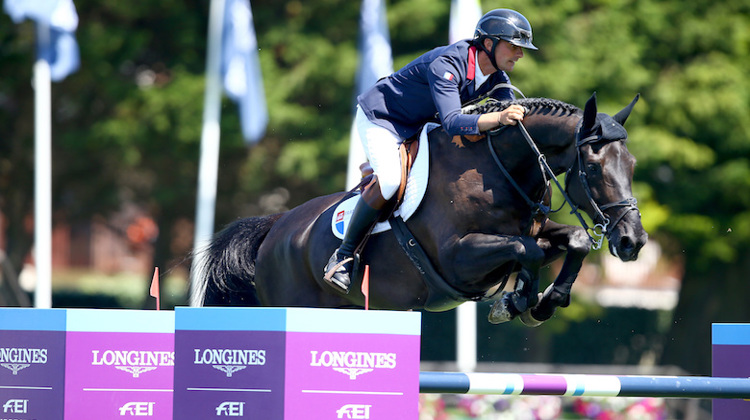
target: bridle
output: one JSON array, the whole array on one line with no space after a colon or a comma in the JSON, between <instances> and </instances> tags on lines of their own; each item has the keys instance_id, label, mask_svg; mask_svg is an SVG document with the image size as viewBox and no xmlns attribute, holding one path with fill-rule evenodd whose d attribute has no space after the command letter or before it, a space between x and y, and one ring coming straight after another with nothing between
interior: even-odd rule
<instances>
[{"instance_id":1,"label":"bridle","mask_svg":"<svg viewBox=\"0 0 750 420\"><path fill-rule=\"evenodd\" d=\"M578 176L591 207L594 211L596 216L594 222L595 224L593 228L589 228L578 213L577 208L565 193L566 200L571 206L576 213L583 226L586 230L591 232L589 236L597 236L594 249L600 249L602 240L606 236L608 240L613 230L627 214L632 210L639 212L637 205L637 199L632 196L624 198L622 200L602 205L599 205L593 198L592 190L588 181L588 176L582 155L582 146L587 145L592 145L606 141L616 141L614 140L605 140L599 135L591 135L582 139L580 121L576 131L576 148L578 172ZM610 229L610 218L603 212L609 209L619 207L624 207L615 220ZM571 178L573 166L566 171L565 184L565 191L567 193Z\"/></svg>"},{"instance_id":2,"label":"bridle","mask_svg":"<svg viewBox=\"0 0 750 420\"><path fill-rule=\"evenodd\" d=\"M554 172L551 168L521 121L517 121L517 125L525 139L537 157L537 159L546 185L550 178L555 184L566 202L571 206L571 214L575 214L581 225L586 231L592 241L592 248L596 250L601 248L605 236L608 240L613 230L630 210L638 211L637 200L631 196L616 202L600 205L595 201L588 180L588 175L583 161L581 148L585 145L592 145L606 140L600 135L592 135L581 139L581 123L579 122L576 132L576 149L578 169L578 175L590 205L595 213L593 228L589 226L578 210L579 206L569 197L568 190L572 170L575 165L571 166L566 172L565 189L561 186ZM504 126L487 134L490 152L495 162L502 172L517 191L532 209L532 217L542 214L546 217L551 212L558 212L565 203L559 208L553 211L541 201L537 202L531 200L509 173L498 157L492 142L493 134L498 134L508 126ZM604 212L610 208L625 207L612 225L610 219Z\"/></svg>"}]
</instances>

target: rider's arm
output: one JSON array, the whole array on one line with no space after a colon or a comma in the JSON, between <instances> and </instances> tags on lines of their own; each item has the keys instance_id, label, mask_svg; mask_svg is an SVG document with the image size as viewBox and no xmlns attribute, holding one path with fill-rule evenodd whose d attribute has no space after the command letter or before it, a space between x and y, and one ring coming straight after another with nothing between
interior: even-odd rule
<instances>
[{"instance_id":1,"label":"rider's arm","mask_svg":"<svg viewBox=\"0 0 750 420\"><path fill-rule=\"evenodd\" d=\"M443 128L451 135L479 134L479 132L494 129L502 125L515 125L516 121L522 119L524 115L524 108L518 105L513 105L502 111L479 115L461 114L461 102L459 90L459 79L460 74L448 59L438 59L430 65L428 76L431 92Z\"/></svg>"},{"instance_id":2,"label":"rider's arm","mask_svg":"<svg viewBox=\"0 0 750 420\"><path fill-rule=\"evenodd\" d=\"M441 57L431 63L426 73L432 99L442 126L445 131L452 135L478 135L480 130L478 125L479 115L473 114L462 114L459 87L462 82L460 78L465 77L462 71L457 67L462 64L452 62L450 57Z\"/></svg>"}]
</instances>

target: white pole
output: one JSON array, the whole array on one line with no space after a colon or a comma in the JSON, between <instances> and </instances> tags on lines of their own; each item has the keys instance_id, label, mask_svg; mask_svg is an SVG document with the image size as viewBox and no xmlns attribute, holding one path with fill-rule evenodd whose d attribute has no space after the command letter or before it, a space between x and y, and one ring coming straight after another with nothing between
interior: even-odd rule
<instances>
[{"instance_id":1,"label":"white pole","mask_svg":"<svg viewBox=\"0 0 750 420\"><path fill-rule=\"evenodd\" d=\"M466 302L456 308L457 334L457 364L460 371L465 372L471 372L475 370L477 363L477 343L476 322L477 304L473 302ZM482 10L479 0L451 0L449 39L451 44L463 39L472 38L476 24L482 16Z\"/></svg>"},{"instance_id":2,"label":"white pole","mask_svg":"<svg viewBox=\"0 0 750 420\"><path fill-rule=\"evenodd\" d=\"M476 324L477 302L469 301L462 304L456 308L457 324L457 338L456 342L457 356L457 367L460 372L471 372L475 371L477 364L477 331Z\"/></svg>"},{"instance_id":3,"label":"white pole","mask_svg":"<svg viewBox=\"0 0 750 420\"><path fill-rule=\"evenodd\" d=\"M353 123L350 133L350 144L348 158L346 185L346 190L350 190L358 185L362 178L360 168L359 168L361 164L367 162L367 158L364 151L363 146L360 140L358 132L356 128L356 123Z\"/></svg>"},{"instance_id":4,"label":"white pole","mask_svg":"<svg viewBox=\"0 0 750 420\"><path fill-rule=\"evenodd\" d=\"M49 63L43 59L37 59L33 68L33 85L35 93L35 170L34 251L36 274L36 282L34 304L35 308L51 308L52 303L51 294L51 227L52 223L51 206L51 80ZM36 23L37 39L40 45L50 44L50 28L48 24Z\"/></svg>"},{"instance_id":5,"label":"white pole","mask_svg":"<svg viewBox=\"0 0 750 420\"><path fill-rule=\"evenodd\" d=\"M201 260L200 250L204 248L213 234L220 145L221 86L220 75L221 41L222 37L225 0L211 0L209 18L206 69L206 80L201 147L196 205L196 221L194 239L194 254L190 276L190 306L198 306L200 297L198 270Z\"/></svg>"}]
</instances>

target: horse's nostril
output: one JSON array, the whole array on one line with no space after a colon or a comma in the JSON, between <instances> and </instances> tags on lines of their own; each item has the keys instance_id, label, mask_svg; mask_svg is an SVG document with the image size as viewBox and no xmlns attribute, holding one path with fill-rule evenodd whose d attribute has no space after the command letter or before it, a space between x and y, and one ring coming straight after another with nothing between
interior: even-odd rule
<instances>
[{"instance_id":1,"label":"horse's nostril","mask_svg":"<svg viewBox=\"0 0 750 420\"><path fill-rule=\"evenodd\" d=\"M634 242L630 236L623 236L620 240L620 245L619 247L621 251L632 252L635 247Z\"/></svg>"}]
</instances>

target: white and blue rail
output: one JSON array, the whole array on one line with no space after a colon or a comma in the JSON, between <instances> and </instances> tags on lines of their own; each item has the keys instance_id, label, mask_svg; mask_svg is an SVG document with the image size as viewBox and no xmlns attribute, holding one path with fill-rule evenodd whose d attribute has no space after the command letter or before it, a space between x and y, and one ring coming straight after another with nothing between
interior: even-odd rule
<instances>
[{"instance_id":1,"label":"white and blue rail","mask_svg":"<svg viewBox=\"0 0 750 420\"><path fill-rule=\"evenodd\" d=\"M623 397L701 398L718 399L750 399L750 379L743 378L685 376L625 376L578 374L523 374L489 373L425 372L419 372L420 393L444 393L494 395L550 395L573 396Z\"/></svg>"}]
</instances>

